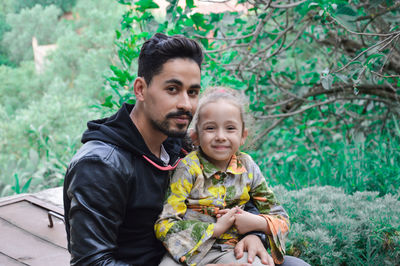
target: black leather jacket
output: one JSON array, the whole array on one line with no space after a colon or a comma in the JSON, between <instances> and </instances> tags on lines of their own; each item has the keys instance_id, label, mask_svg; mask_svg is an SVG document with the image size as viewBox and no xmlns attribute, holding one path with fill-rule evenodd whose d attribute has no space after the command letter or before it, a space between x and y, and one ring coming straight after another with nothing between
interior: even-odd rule
<instances>
[{"instance_id":1,"label":"black leather jacket","mask_svg":"<svg viewBox=\"0 0 400 266\"><path fill-rule=\"evenodd\" d=\"M71 265L157 265L165 252L164 246L155 238L153 226L159 214L162 210L165 192L168 185L169 172L181 156L181 139L169 139L163 144L171 159L173 166L165 166L162 161L149 151L142 138L129 116L133 106L125 104L115 115L110 118L88 122L88 129L84 134L82 140L84 144L71 161L66 174L64 184L64 203L68 248L71 254Z\"/></svg>"}]
</instances>

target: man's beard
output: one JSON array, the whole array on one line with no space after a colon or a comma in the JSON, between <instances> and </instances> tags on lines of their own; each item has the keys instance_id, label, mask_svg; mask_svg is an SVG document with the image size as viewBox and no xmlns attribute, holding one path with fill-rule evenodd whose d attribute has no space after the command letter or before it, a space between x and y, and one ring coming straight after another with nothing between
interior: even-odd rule
<instances>
[{"instance_id":1,"label":"man's beard","mask_svg":"<svg viewBox=\"0 0 400 266\"><path fill-rule=\"evenodd\" d=\"M151 120L151 122L154 128L155 128L167 136L170 137L182 138L186 136L188 126L193 116L191 112L187 111L178 111L176 112L170 113L166 115L165 119L162 121ZM179 117L184 115L186 116L190 119L189 120L187 125L179 124L176 125L178 129L179 130L174 130L170 129L170 123L169 118Z\"/></svg>"}]
</instances>

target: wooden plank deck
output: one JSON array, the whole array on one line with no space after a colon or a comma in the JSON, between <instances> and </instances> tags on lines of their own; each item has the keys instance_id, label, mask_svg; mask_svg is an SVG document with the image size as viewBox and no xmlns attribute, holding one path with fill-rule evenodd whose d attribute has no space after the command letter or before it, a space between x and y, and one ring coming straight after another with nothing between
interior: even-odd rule
<instances>
[{"instance_id":1,"label":"wooden plank deck","mask_svg":"<svg viewBox=\"0 0 400 266\"><path fill-rule=\"evenodd\" d=\"M42 198L30 194L26 194L0 199L0 265L38 265L42 266L51 265L69 265L70 256L67 250L67 244L64 223L62 219L63 211L59 204L55 204ZM53 227L49 227L49 211L54 214L51 218L53 222Z\"/></svg>"}]
</instances>

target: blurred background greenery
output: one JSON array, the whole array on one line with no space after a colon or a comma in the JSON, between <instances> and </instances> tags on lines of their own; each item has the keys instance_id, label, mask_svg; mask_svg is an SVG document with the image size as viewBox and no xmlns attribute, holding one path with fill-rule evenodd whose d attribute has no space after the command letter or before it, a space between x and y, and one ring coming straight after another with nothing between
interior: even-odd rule
<instances>
[{"instance_id":1,"label":"blurred background greenery","mask_svg":"<svg viewBox=\"0 0 400 266\"><path fill-rule=\"evenodd\" d=\"M168 0L164 2L148 0L131 1L125 0L1 0L0 5L0 196L36 191L61 185L68 163L81 144L80 139L88 121L111 114L124 102L134 102L132 83L136 76L136 60L142 43L154 33L181 34L200 41L207 55L202 70L202 86L225 85L242 91L250 100L249 110L254 118L251 128L251 137L244 149L253 156L291 215L292 231L288 246L289 254L301 256L314 265L394 265L400 261L400 128L399 124L400 110L400 2L388 0L348 1L262 1L244 0L219 3ZM33 52L33 36L41 49L49 49L46 59L39 68Z\"/></svg>"},{"instance_id":2,"label":"blurred background greenery","mask_svg":"<svg viewBox=\"0 0 400 266\"><path fill-rule=\"evenodd\" d=\"M55 0L31 1L2 1L0 8L1 29L0 34L1 41L0 96L0 196L8 195L22 190L23 185L30 180L29 191L36 191L51 187L62 185L63 179L68 162L80 145L80 137L86 126L87 121L101 116L106 112L94 107L105 99L104 88L105 76L110 74L109 66L117 60L114 42L116 29L119 25L125 7L109 0L91 1L59 1ZM36 73L32 45L32 37L36 37L40 45L56 44L57 48L47 56L46 66L42 73Z\"/></svg>"}]
</instances>

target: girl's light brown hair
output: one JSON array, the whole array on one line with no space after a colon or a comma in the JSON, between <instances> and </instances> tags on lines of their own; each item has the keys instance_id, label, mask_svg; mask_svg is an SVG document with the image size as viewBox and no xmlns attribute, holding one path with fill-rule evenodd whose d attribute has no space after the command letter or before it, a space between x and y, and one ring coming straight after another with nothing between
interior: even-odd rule
<instances>
[{"instance_id":1,"label":"girl's light brown hair","mask_svg":"<svg viewBox=\"0 0 400 266\"><path fill-rule=\"evenodd\" d=\"M199 120L199 115L203 107L209 103L216 102L220 100L225 100L229 102L235 106L239 109L242 121L242 132L246 128L246 124L248 124L250 119L249 118L247 110L248 110L248 101L246 97L242 91L235 90L227 87L223 87L217 86L219 87L210 87L205 90L200 99L196 114L195 115L193 121L193 126L197 133L198 132L197 128Z\"/></svg>"}]
</instances>

